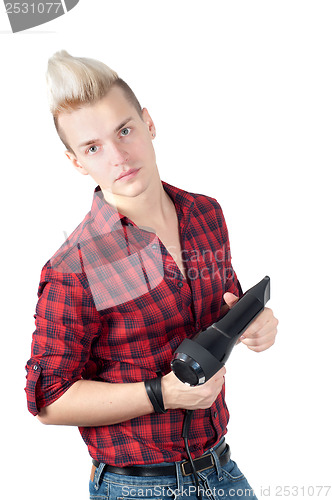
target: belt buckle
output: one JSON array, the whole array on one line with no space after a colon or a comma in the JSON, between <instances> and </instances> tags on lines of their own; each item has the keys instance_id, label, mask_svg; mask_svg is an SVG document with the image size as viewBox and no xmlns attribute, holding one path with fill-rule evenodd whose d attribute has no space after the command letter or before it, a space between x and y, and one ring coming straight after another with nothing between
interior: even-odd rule
<instances>
[{"instance_id":1,"label":"belt buckle","mask_svg":"<svg viewBox=\"0 0 332 500\"><path fill-rule=\"evenodd\" d=\"M207 454L197 458L193 460L194 464L202 459L208 458L209 457L212 463L207 466L202 468L196 469L196 472L201 472L208 469L213 466L215 465L214 459L212 454L210 453ZM186 473L185 468L184 466L188 463L190 463L189 460L187 460L181 464L181 471L183 476L188 476L193 472Z\"/></svg>"}]
</instances>

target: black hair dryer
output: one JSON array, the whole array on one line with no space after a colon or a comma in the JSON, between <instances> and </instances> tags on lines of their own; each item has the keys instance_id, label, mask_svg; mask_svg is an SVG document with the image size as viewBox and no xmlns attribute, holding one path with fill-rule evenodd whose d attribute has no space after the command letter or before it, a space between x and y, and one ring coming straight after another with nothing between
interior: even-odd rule
<instances>
[{"instance_id":1,"label":"black hair dryer","mask_svg":"<svg viewBox=\"0 0 332 500\"><path fill-rule=\"evenodd\" d=\"M265 304L270 298L270 278L267 276L258 283L247 291L227 313L222 319L215 323L205 330L198 334L194 340L186 339L182 342L175 352L171 363L171 367L175 375L183 382L191 386L201 385L211 378L213 375L223 367L229 357L232 350L240 336L264 308Z\"/></svg>"}]
</instances>

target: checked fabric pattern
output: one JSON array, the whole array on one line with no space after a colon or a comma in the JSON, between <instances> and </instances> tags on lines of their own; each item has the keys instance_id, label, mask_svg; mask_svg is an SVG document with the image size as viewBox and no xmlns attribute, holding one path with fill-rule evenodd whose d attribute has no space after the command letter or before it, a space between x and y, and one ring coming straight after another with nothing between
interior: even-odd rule
<instances>
[{"instance_id":1,"label":"checked fabric pattern","mask_svg":"<svg viewBox=\"0 0 332 500\"><path fill-rule=\"evenodd\" d=\"M220 318L224 292L229 291L240 296L242 290L232 267L227 229L221 208L215 199L181 190L163 182L163 187L174 203L178 217L183 260L187 271L187 280L183 277L171 254L151 229L138 227L105 202L99 185L95 190L92 208L83 221L51 259L44 266L41 273L35 317L36 328L32 340L31 357L26 366L27 376L26 391L29 411L35 416L42 407L55 401L77 380L86 379L117 383L138 382L168 373L173 352L186 337L191 338ZM164 414L150 414L111 426L79 428L92 459L119 466L179 461L186 457L181 434L184 410L170 410ZM229 415L225 401L225 387L210 409L195 411L191 427L190 445L194 456L198 456L214 444L225 434Z\"/></svg>"}]
</instances>

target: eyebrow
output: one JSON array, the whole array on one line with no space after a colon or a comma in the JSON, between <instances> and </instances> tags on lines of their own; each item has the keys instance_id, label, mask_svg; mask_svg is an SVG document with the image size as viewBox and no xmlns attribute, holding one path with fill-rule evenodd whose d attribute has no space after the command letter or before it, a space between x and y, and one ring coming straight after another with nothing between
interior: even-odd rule
<instances>
[{"instance_id":1,"label":"eyebrow","mask_svg":"<svg viewBox=\"0 0 332 500\"><path fill-rule=\"evenodd\" d=\"M128 117L127 119L122 122L121 123L121 124L117 126L114 130L115 133L119 132L129 121L133 120L133 118L132 117ZM96 142L100 142L100 139L90 139L86 141L85 141L78 146L80 148L96 143Z\"/></svg>"}]
</instances>

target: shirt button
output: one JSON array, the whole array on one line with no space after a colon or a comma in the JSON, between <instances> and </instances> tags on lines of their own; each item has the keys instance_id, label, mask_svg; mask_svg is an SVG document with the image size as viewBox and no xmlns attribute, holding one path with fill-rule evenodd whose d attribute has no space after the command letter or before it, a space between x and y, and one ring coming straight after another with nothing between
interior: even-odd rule
<instances>
[{"instance_id":1,"label":"shirt button","mask_svg":"<svg viewBox=\"0 0 332 500\"><path fill-rule=\"evenodd\" d=\"M183 282L181 281L179 282L178 283L178 287L181 288L183 287Z\"/></svg>"},{"instance_id":2,"label":"shirt button","mask_svg":"<svg viewBox=\"0 0 332 500\"><path fill-rule=\"evenodd\" d=\"M37 366L39 365L34 365L33 368L34 371L37 371L39 367Z\"/></svg>"},{"instance_id":3,"label":"shirt button","mask_svg":"<svg viewBox=\"0 0 332 500\"><path fill-rule=\"evenodd\" d=\"M157 247L157 244L152 244L151 247L153 249L157 249L158 245Z\"/></svg>"},{"instance_id":4,"label":"shirt button","mask_svg":"<svg viewBox=\"0 0 332 500\"><path fill-rule=\"evenodd\" d=\"M215 410L214 414L214 418L217 418L218 414Z\"/></svg>"},{"instance_id":5,"label":"shirt button","mask_svg":"<svg viewBox=\"0 0 332 500\"><path fill-rule=\"evenodd\" d=\"M131 227L132 226L134 225L130 222L129 221L127 225Z\"/></svg>"}]
</instances>

